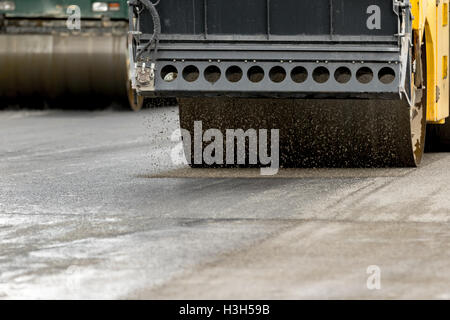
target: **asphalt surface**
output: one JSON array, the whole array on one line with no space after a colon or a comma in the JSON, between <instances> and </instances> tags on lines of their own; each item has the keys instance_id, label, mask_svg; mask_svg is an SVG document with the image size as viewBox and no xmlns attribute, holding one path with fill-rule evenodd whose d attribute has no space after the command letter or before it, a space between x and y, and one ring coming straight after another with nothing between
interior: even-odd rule
<instances>
[{"instance_id":1,"label":"asphalt surface","mask_svg":"<svg viewBox=\"0 0 450 320\"><path fill-rule=\"evenodd\" d=\"M384 169L282 170L278 176L261 178L256 170L202 170L173 165L169 154L176 143L169 139L178 126L178 108L168 107L135 113L111 111L82 112L68 111L2 111L0 117L0 299L30 298L92 298L213 299L240 298L272 299L297 298L425 298L450 299L450 154L427 154L420 169ZM377 266L380 271L381 290L368 290L368 266Z\"/></svg>"}]
</instances>

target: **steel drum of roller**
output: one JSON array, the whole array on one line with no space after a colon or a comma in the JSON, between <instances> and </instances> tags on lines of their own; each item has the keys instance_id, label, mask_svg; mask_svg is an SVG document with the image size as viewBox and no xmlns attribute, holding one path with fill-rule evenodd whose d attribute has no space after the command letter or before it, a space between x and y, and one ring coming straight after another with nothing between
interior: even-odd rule
<instances>
[{"instance_id":1,"label":"steel drum of roller","mask_svg":"<svg viewBox=\"0 0 450 320\"><path fill-rule=\"evenodd\" d=\"M69 102L74 98L79 101L89 102L89 100L120 100L127 96L127 57L125 36L121 35L96 36L52 35L0 35L0 96L7 99L28 98L43 98L53 100L63 99Z\"/></svg>"},{"instance_id":2,"label":"steel drum of roller","mask_svg":"<svg viewBox=\"0 0 450 320\"><path fill-rule=\"evenodd\" d=\"M425 109L421 101L411 108L405 100L346 100L332 99L328 100L314 99L247 99L225 98L205 98L203 99L179 99L181 128L194 132L194 121L202 121L203 132L211 128L220 130L226 139L225 129L268 129L279 129L280 141L280 166L285 167L414 167L420 163L424 145ZM185 143L185 150L193 150L193 139L190 146ZM195 165L193 156L189 162Z\"/></svg>"}]
</instances>

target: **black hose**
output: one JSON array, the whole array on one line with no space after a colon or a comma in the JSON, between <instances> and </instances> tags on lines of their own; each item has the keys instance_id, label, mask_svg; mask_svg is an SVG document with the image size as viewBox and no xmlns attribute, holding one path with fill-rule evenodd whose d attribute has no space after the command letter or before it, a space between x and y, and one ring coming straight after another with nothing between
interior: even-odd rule
<instances>
[{"instance_id":1,"label":"black hose","mask_svg":"<svg viewBox=\"0 0 450 320\"><path fill-rule=\"evenodd\" d=\"M156 8L156 5L159 4L160 0L155 4L153 3L149 0L139 0L149 11L152 17L154 27L153 34L150 40L145 46L143 49L138 52L136 57L136 61L140 61L139 60L144 52L146 52L150 48L153 43L155 43L154 53L154 57L156 58L159 42L159 37L161 33L161 24L159 14Z\"/></svg>"}]
</instances>

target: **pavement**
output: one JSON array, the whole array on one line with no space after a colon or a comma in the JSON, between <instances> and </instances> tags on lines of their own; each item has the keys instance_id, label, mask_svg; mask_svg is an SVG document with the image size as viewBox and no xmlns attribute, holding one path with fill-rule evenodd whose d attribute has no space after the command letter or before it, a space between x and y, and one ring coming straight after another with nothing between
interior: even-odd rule
<instances>
[{"instance_id":1,"label":"pavement","mask_svg":"<svg viewBox=\"0 0 450 320\"><path fill-rule=\"evenodd\" d=\"M450 154L427 154L420 169L315 169L281 170L278 176L262 177L254 169L193 169L171 163L171 152L177 143L170 140L173 132L178 128L178 109L174 107L146 109L139 113L109 110L99 111L0 111L0 299L311 299L450 299L450 185Z\"/></svg>"}]
</instances>

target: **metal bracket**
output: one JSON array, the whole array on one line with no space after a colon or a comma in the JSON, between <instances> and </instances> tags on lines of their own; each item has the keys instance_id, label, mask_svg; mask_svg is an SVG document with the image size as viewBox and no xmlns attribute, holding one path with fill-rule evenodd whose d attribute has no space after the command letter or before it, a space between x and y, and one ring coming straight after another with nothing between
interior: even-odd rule
<instances>
[{"instance_id":1,"label":"metal bracket","mask_svg":"<svg viewBox=\"0 0 450 320\"><path fill-rule=\"evenodd\" d=\"M137 89L138 91L142 90L149 91L155 91L155 71L156 67L155 63L151 63L150 67L149 67L145 65L147 64L143 63L142 64L137 66L136 71L136 75Z\"/></svg>"}]
</instances>

